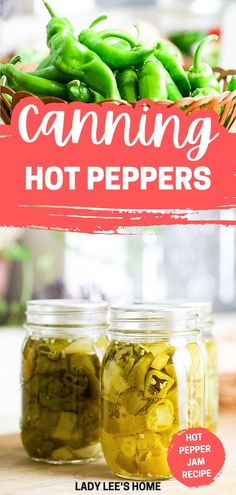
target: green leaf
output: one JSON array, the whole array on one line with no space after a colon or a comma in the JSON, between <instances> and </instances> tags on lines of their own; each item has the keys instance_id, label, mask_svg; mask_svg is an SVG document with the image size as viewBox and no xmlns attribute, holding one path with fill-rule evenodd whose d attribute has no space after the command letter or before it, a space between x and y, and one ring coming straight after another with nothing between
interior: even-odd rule
<instances>
[{"instance_id":1,"label":"green leaf","mask_svg":"<svg viewBox=\"0 0 236 495\"><path fill-rule=\"evenodd\" d=\"M17 243L14 244L2 250L2 256L13 261L21 261L23 262L28 260L31 259L31 253L29 249Z\"/></svg>"}]
</instances>

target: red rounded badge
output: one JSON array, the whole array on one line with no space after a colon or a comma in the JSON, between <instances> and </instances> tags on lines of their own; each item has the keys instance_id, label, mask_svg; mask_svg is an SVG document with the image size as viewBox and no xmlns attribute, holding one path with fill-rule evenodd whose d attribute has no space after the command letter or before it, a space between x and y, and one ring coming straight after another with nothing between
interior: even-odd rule
<instances>
[{"instance_id":1,"label":"red rounded badge","mask_svg":"<svg viewBox=\"0 0 236 495\"><path fill-rule=\"evenodd\" d=\"M183 484L189 487L197 487L211 484L220 473L224 464L225 458L225 450L219 438L208 430L204 428L192 428L190 429L182 430L173 437L168 454L168 461L170 469L174 477Z\"/></svg>"}]
</instances>

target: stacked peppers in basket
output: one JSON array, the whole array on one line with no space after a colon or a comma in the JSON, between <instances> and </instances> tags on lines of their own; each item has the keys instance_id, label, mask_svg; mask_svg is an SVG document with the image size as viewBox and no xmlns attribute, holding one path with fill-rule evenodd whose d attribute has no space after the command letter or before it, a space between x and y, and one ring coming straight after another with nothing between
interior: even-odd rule
<instances>
[{"instance_id":1,"label":"stacked peppers in basket","mask_svg":"<svg viewBox=\"0 0 236 495\"><path fill-rule=\"evenodd\" d=\"M129 33L121 30L109 29L97 31L97 27L107 16L102 16L95 20L88 29L84 29L77 38L69 19L57 17L48 2L43 1L51 17L47 27L47 44L50 51L49 56L38 66L34 72L26 73L22 72L16 65L20 57L14 57L9 64L0 64L0 84L7 85L15 91L27 91L41 98L50 96L69 101L81 101L87 103L103 101L104 99L117 100L121 99L133 103L143 98L155 101L162 100L178 101L185 97L202 98L209 96L219 96L221 89L216 77L210 65L202 60L203 50L208 43L217 39L217 35L210 35L200 41L195 53L193 64L186 72L180 63L178 50L161 39L146 48L141 41L138 27L138 40ZM232 92L235 88L235 82L233 77L227 89Z\"/></svg>"}]
</instances>

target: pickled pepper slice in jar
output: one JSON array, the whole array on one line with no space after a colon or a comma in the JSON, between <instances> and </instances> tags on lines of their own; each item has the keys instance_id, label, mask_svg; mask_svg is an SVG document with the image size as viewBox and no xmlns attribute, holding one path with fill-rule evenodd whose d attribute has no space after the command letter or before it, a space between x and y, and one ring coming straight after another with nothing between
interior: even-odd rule
<instances>
[{"instance_id":1,"label":"pickled pepper slice in jar","mask_svg":"<svg viewBox=\"0 0 236 495\"><path fill-rule=\"evenodd\" d=\"M153 360L153 354L151 353L146 353L141 357L133 367L129 374L128 379L129 385L133 387L137 387L139 390L144 391L145 385L145 377L150 367Z\"/></svg>"},{"instance_id":2,"label":"pickled pepper slice in jar","mask_svg":"<svg viewBox=\"0 0 236 495\"><path fill-rule=\"evenodd\" d=\"M73 387L74 391L79 395L84 394L89 384L89 380L87 374L83 368L77 368L76 373L74 372L69 372L69 371L64 374L62 380L65 385L71 387Z\"/></svg>"},{"instance_id":3,"label":"pickled pepper slice in jar","mask_svg":"<svg viewBox=\"0 0 236 495\"><path fill-rule=\"evenodd\" d=\"M120 452L119 451L116 459L116 463L120 469L121 468L124 472L124 474L135 474L137 471L137 465L135 459L135 457L128 457L123 454Z\"/></svg>"},{"instance_id":4,"label":"pickled pepper slice in jar","mask_svg":"<svg viewBox=\"0 0 236 495\"><path fill-rule=\"evenodd\" d=\"M149 401L145 399L143 393L136 388L135 387L133 388L129 388L127 391L120 395L120 401L122 405L125 409L128 414L135 415L139 413L143 408L145 408Z\"/></svg>"},{"instance_id":5,"label":"pickled pepper slice in jar","mask_svg":"<svg viewBox=\"0 0 236 495\"><path fill-rule=\"evenodd\" d=\"M59 360L61 356L61 346L50 345L44 344L40 344L38 347L38 352L43 356L50 360L55 361Z\"/></svg>"},{"instance_id":6,"label":"pickled pepper slice in jar","mask_svg":"<svg viewBox=\"0 0 236 495\"><path fill-rule=\"evenodd\" d=\"M160 476L160 478L170 477L170 471L167 460L166 455L166 453L161 454L157 456L153 456L151 452L150 451L146 453L146 456L139 457L137 461L137 466L138 472L139 474L148 478L151 476L157 477Z\"/></svg>"},{"instance_id":7,"label":"pickled pepper slice in jar","mask_svg":"<svg viewBox=\"0 0 236 495\"><path fill-rule=\"evenodd\" d=\"M51 433L52 438L65 441L70 441L73 435L73 432L76 427L77 421L77 415L73 413L67 412L62 412L60 415L58 423L55 428Z\"/></svg>"},{"instance_id":8,"label":"pickled pepper slice in jar","mask_svg":"<svg viewBox=\"0 0 236 495\"><path fill-rule=\"evenodd\" d=\"M137 447L137 451L141 453L144 451L159 452L165 452L165 448L163 447L162 440L162 435L147 430L143 433L138 434Z\"/></svg>"},{"instance_id":9,"label":"pickled pepper slice in jar","mask_svg":"<svg viewBox=\"0 0 236 495\"><path fill-rule=\"evenodd\" d=\"M95 445L90 445L86 447L80 448L78 449L73 451L75 458L84 459L89 459L96 458L100 452L100 445L98 444L93 444Z\"/></svg>"},{"instance_id":10,"label":"pickled pepper slice in jar","mask_svg":"<svg viewBox=\"0 0 236 495\"><path fill-rule=\"evenodd\" d=\"M23 428L31 430L33 430L39 427L41 418L41 411L40 406L36 403L26 403L28 404L24 404L25 412L22 423Z\"/></svg>"},{"instance_id":11,"label":"pickled pepper slice in jar","mask_svg":"<svg viewBox=\"0 0 236 495\"><path fill-rule=\"evenodd\" d=\"M170 356L169 355L164 353L159 353L161 354L157 354L154 359L151 366L153 368L160 371L161 370L166 366L170 358Z\"/></svg>"},{"instance_id":12,"label":"pickled pepper slice in jar","mask_svg":"<svg viewBox=\"0 0 236 495\"><path fill-rule=\"evenodd\" d=\"M43 432L35 430L30 430L24 429L22 432L22 442L29 455L33 457L45 458L49 458L54 447L52 442Z\"/></svg>"},{"instance_id":13,"label":"pickled pepper slice in jar","mask_svg":"<svg viewBox=\"0 0 236 495\"><path fill-rule=\"evenodd\" d=\"M117 451L117 440L115 436L115 435L106 432L106 431L102 430L101 435L101 442L105 458L107 463L112 470L116 471L117 467L116 463Z\"/></svg>"},{"instance_id":14,"label":"pickled pepper slice in jar","mask_svg":"<svg viewBox=\"0 0 236 495\"><path fill-rule=\"evenodd\" d=\"M166 399L168 399L172 402L175 409L175 412L178 416L178 391L176 386L174 385L168 392L166 396Z\"/></svg>"},{"instance_id":15,"label":"pickled pepper slice in jar","mask_svg":"<svg viewBox=\"0 0 236 495\"><path fill-rule=\"evenodd\" d=\"M133 367L135 363L135 359L134 350L133 346L126 346L118 349L116 353L116 358L117 362L122 369L122 373L123 372L125 376L127 376Z\"/></svg>"},{"instance_id":16,"label":"pickled pepper slice in jar","mask_svg":"<svg viewBox=\"0 0 236 495\"><path fill-rule=\"evenodd\" d=\"M176 350L174 346L172 346L168 343L162 342L158 342L160 343L153 343L142 345L142 348L145 349L146 352L150 352L155 356L162 354L167 354L170 356L172 356Z\"/></svg>"},{"instance_id":17,"label":"pickled pepper slice in jar","mask_svg":"<svg viewBox=\"0 0 236 495\"><path fill-rule=\"evenodd\" d=\"M54 450L51 455L51 459L57 461L61 461L63 458L63 461L69 461L74 459L74 455L70 447L59 447L59 448Z\"/></svg>"},{"instance_id":18,"label":"pickled pepper slice in jar","mask_svg":"<svg viewBox=\"0 0 236 495\"><path fill-rule=\"evenodd\" d=\"M24 350L23 357L23 375L22 377L25 383L29 382L33 375L36 359L36 351L34 343L29 338L29 342L26 346Z\"/></svg>"},{"instance_id":19,"label":"pickled pepper slice in jar","mask_svg":"<svg viewBox=\"0 0 236 495\"><path fill-rule=\"evenodd\" d=\"M90 355L88 354L94 353L93 344L91 341L86 338L79 338L81 339L75 340L68 345L67 341L67 345L63 351L63 354L67 356L67 355L76 354L85 354Z\"/></svg>"},{"instance_id":20,"label":"pickled pepper slice in jar","mask_svg":"<svg viewBox=\"0 0 236 495\"><path fill-rule=\"evenodd\" d=\"M72 373L76 374L78 370L82 368L87 371L91 372L92 374L96 375L97 373L96 367L100 368L100 366L99 361L95 359L95 355L77 354L71 354L67 357L69 357L69 368ZM97 361L95 364L95 360Z\"/></svg>"},{"instance_id":21,"label":"pickled pepper slice in jar","mask_svg":"<svg viewBox=\"0 0 236 495\"><path fill-rule=\"evenodd\" d=\"M135 435L141 433L145 431L146 427L145 415L128 415L130 416L121 417L116 419L110 418L110 419L106 426L106 429L108 433L112 433L118 435Z\"/></svg>"},{"instance_id":22,"label":"pickled pepper slice in jar","mask_svg":"<svg viewBox=\"0 0 236 495\"><path fill-rule=\"evenodd\" d=\"M136 459L138 470L140 474L148 476L148 473L151 473L155 476L159 475L166 476L167 456L166 449L162 441L162 435L150 431L146 431L138 436L137 445L137 450Z\"/></svg>"},{"instance_id":23,"label":"pickled pepper slice in jar","mask_svg":"<svg viewBox=\"0 0 236 495\"><path fill-rule=\"evenodd\" d=\"M173 378L177 385L177 377L175 368L173 363L170 364L167 364L165 367L165 371L169 376Z\"/></svg>"},{"instance_id":24,"label":"pickled pepper slice in jar","mask_svg":"<svg viewBox=\"0 0 236 495\"><path fill-rule=\"evenodd\" d=\"M136 453L137 443L136 439L134 436L130 435L129 436L125 436L120 438L119 443L119 450L127 457L134 457Z\"/></svg>"},{"instance_id":25,"label":"pickled pepper slice in jar","mask_svg":"<svg viewBox=\"0 0 236 495\"><path fill-rule=\"evenodd\" d=\"M160 432L166 430L171 427L174 421L174 407L171 401L167 399L163 399L151 405L148 410L146 418L146 425L149 430L155 432Z\"/></svg>"},{"instance_id":26,"label":"pickled pepper slice in jar","mask_svg":"<svg viewBox=\"0 0 236 495\"><path fill-rule=\"evenodd\" d=\"M110 361L108 365L104 368L103 377L103 397L107 400L111 402L117 402L119 394L123 393L129 388L129 384L128 384L126 379L122 376L122 371L119 366L115 361Z\"/></svg>"},{"instance_id":27,"label":"pickled pepper slice in jar","mask_svg":"<svg viewBox=\"0 0 236 495\"><path fill-rule=\"evenodd\" d=\"M168 392L173 385L175 380L168 375L160 371L154 370L150 370L147 374L145 380L145 386L144 397L152 399L156 397L162 399L160 398L165 398Z\"/></svg>"},{"instance_id":28,"label":"pickled pepper slice in jar","mask_svg":"<svg viewBox=\"0 0 236 495\"><path fill-rule=\"evenodd\" d=\"M46 353L43 353L39 352L37 356L35 370L33 371L37 374L52 374L68 369L68 363L66 358L64 357L60 357L56 359L49 358L50 352ZM54 357L56 354L55 352Z\"/></svg>"},{"instance_id":29,"label":"pickled pepper slice in jar","mask_svg":"<svg viewBox=\"0 0 236 495\"><path fill-rule=\"evenodd\" d=\"M180 430L180 428L179 424L175 423L174 422L170 429L166 430L165 431L161 433L161 437L163 445L164 445L167 449L170 444L173 436Z\"/></svg>"}]
</instances>

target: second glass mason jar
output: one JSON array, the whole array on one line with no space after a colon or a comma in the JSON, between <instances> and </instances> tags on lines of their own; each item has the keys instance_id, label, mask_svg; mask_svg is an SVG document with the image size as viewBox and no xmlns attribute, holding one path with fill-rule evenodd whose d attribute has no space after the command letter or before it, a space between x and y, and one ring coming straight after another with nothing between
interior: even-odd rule
<instances>
[{"instance_id":1,"label":"second glass mason jar","mask_svg":"<svg viewBox=\"0 0 236 495\"><path fill-rule=\"evenodd\" d=\"M199 326L201 334L202 348L205 364L205 427L209 429L212 432L216 432L218 420L218 405L219 401L218 378L218 367L217 344L212 329L213 325L212 306L210 303L202 302L204 303L196 303L196 307L199 317Z\"/></svg>"},{"instance_id":2,"label":"second glass mason jar","mask_svg":"<svg viewBox=\"0 0 236 495\"><path fill-rule=\"evenodd\" d=\"M197 314L194 310L183 308L160 309L159 307L135 304L129 307L111 309L111 325L109 331L111 341L104 357L102 371L102 421L101 440L103 452L108 465L114 474L125 478L136 479L166 479L171 477L167 459L168 448L174 434L183 428L204 426L204 363L198 340Z\"/></svg>"},{"instance_id":3,"label":"second glass mason jar","mask_svg":"<svg viewBox=\"0 0 236 495\"><path fill-rule=\"evenodd\" d=\"M87 462L96 458L100 453L100 377L101 363L107 344L106 329L108 308L106 302L85 302L69 300L40 300L27 302L27 336L23 349L22 376L22 408L21 435L23 444L30 457L34 460L58 464Z\"/></svg>"}]
</instances>

